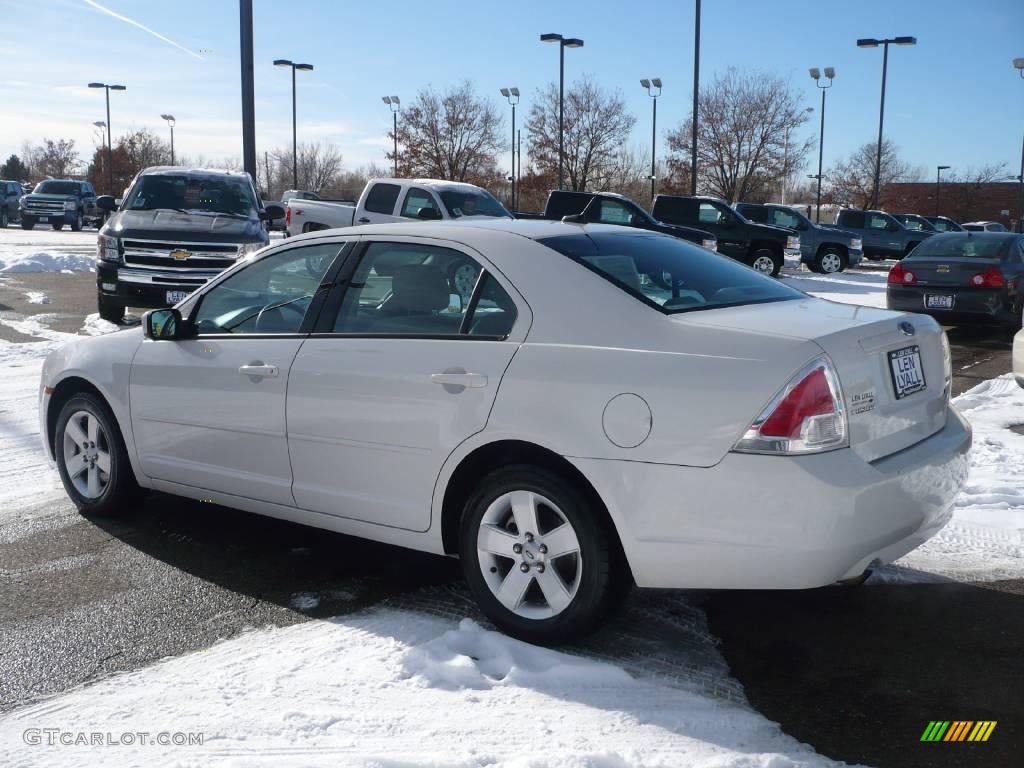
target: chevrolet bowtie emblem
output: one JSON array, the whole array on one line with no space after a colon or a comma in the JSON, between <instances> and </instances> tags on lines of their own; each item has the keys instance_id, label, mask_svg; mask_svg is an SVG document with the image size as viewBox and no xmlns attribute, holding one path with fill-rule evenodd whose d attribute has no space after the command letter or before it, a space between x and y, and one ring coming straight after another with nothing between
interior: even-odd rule
<instances>
[{"instance_id":1,"label":"chevrolet bowtie emblem","mask_svg":"<svg viewBox=\"0 0 1024 768\"><path fill-rule=\"evenodd\" d=\"M191 257L192 253L189 251L182 249L176 249L171 251L170 256L176 260L186 260Z\"/></svg>"}]
</instances>

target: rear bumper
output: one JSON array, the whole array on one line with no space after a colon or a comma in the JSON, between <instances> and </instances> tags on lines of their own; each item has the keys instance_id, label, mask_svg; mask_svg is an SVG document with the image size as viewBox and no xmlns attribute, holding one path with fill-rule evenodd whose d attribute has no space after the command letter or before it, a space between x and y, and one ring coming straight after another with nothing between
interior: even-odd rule
<instances>
[{"instance_id":1,"label":"rear bumper","mask_svg":"<svg viewBox=\"0 0 1024 768\"><path fill-rule=\"evenodd\" d=\"M887 290L887 305L889 309L927 314L942 322L992 321L1002 323L1011 323L1017 320L1016 311L1005 289L971 288L957 287L888 285ZM953 296L953 306L951 310L928 308L926 302L926 295L938 295Z\"/></svg>"},{"instance_id":2,"label":"rear bumper","mask_svg":"<svg viewBox=\"0 0 1024 768\"><path fill-rule=\"evenodd\" d=\"M888 563L909 552L939 531L950 519L953 503L967 477L971 430L967 423L952 406L944 428L916 445L870 464L848 449L804 457L777 457L730 453L714 468L697 468L605 460L569 459L592 481L608 507L639 587L777 589L818 587L858 575L873 562Z\"/></svg>"},{"instance_id":3,"label":"rear bumper","mask_svg":"<svg viewBox=\"0 0 1024 768\"><path fill-rule=\"evenodd\" d=\"M101 261L97 263L97 290L101 299L119 302L129 306L144 308L160 308L172 306L166 297L169 291L190 293L202 286L221 272L211 271L200 274L191 271L187 276L177 275L169 271L143 270L133 269Z\"/></svg>"}]
</instances>

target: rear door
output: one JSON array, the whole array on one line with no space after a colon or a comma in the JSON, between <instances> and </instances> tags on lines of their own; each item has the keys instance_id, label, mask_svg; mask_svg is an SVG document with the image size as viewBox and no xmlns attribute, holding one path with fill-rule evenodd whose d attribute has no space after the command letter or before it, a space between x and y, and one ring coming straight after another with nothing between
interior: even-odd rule
<instances>
[{"instance_id":1,"label":"rear door","mask_svg":"<svg viewBox=\"0 0 1024 768\"><path fill-rule=\"evenodd\" d=\"M891 258L901 256L903 252L903 242L900 235L901 229L898 223L893 219L883 214L871 212L866 212L865 219L864 240L863 244L865 249L870 249L879 255Z\"/></svg>"},{"instance_id":2,"label":"rear door","mask_svg":"<svg viewBox=\"0 0 1024 768\"><path fill-rule=\"evenodd\" d=\"M428 529L434 487L444 461L462 441L484 428L502 377L532 320L527 305L503 278L494 274L482 256L455 243L417 238L390 238L363 243L358 258L346 266L331 301L338 309L324 312L313 335L304 342L291 369L287 404L288 442L294 474L293 492L299 508L414 531ZM455 276L475 269L477 279L470 302L460 300Z\"/></svg>"},{"instance_id":3,"label":"rear door","mask_svg":"<svg viewBox=\"0 0 1024 768\"><path fill-rule=\"evenodd\" d=\"M402 219L398 211L399 198L402 191L402 185L389 182L372 182L355 214L355 224L382 223L401 221Z\"/></svg>"}]
</instances>

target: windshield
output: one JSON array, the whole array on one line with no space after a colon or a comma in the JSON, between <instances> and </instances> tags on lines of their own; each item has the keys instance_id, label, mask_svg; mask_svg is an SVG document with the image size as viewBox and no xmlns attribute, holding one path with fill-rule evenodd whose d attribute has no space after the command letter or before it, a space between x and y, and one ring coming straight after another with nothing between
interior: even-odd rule
<instances>
[{"instance_id":1,"label":"windshield","mask_svg":"<svg viewBox=\"0 0 1024 768\"><path fill-rule=\"evenodd\" d=\"M214 176L179 174L153 174L140 177L130 192L124 208L128 210L145 210L168 209L192 212L229 214L254 218L258 217L258 211L251 187L245 177Z\"/></svg>"},{"instance_id":2,"label":"windshield","mask_svg":"<svg viewBox=\"0 0 1024 768\"><path fill-rule=\"evenodd\" d=\"M79 182L69 181L46 180L37 184L33 193L67 195L75 195L79 194L81 190L81 186Z\"/></svg>"},{"instance_id":3,"label":"windshield","mask_svg":"<svg viewBox=\"0 0 1024 768\"><path fill-rule=\"evenodd\" d=\"M587 267L636 298L666 313L676 313L722 307L789 300L804 299L806 295L734 261L677 238L649 232L596 233L564 235L537 240L542 244Z\"/></svg>"},{"instance_id":4,"label":"windshield","mask_svg":"<svg viewBox=\"0 0 1024 768\"><path fill-rule=\"evenodd\" d=\"M959 233L945 233L926 239L913 250L908 258L914 259L931 258L971 258L997 260L1001 259L1016 238L1012 236Z\"/></svg>"},{"instance_id":5,"label":"windshield","mask_svg":"<svg viewBox=\"0 0 1024 768\"><path fill-rule=\"evenodd\" d=\"M483 190L464 191L458 190L441 190L439 195L449 214L453 218L470 216L505 217L511 218L511 214L492 196L487 192Z\"/></svg>"}]
</instances>

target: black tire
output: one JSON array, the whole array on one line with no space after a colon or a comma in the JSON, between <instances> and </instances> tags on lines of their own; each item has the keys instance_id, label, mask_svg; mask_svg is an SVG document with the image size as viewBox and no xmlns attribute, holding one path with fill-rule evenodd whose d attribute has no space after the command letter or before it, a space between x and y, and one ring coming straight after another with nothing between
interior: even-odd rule
<instances>
[{"instance_id":1,"label":"black tire","mask_svg":"<svg viewBox=\"0 0 1024 768\"><path fill-rule=\"evenodd\" d=\"M0 209L0 228L6 229L9 224L9 215L6 207Z\"/></svg>"},{"instance_id":2,"label":"black tire","mask_svg":"<svg viewBox=\"0 0 1024 768\"><path fill-rule=\"evenodd\" d=\"M485 615L507 634L531 643L546 645L563 643L584 636L597 628L626 595L631 585L628 570L617 554L619 550L601 516L574 485L551 471L531 465L511 465L495 471L484 477L464 507L460 528L459 550L465 576L471 592ZM579 544L579 582L571 601L556 615L546 618L530 618L518 615L500 602L484 578L477 547L478 533L485 514L496 499L512 491L529 491L544 496L557 506L564 517L571 525ZM529 597L531 589L541 590L534 580L524 594ZM519 566L510 558L510 573ZM536 539L541 542L543 534L538 530Z\"/></svg>"},{"instance_id":3,"label":"black tire","mask_svg":"<svg viewBox=\"0 0 1024 768\"><path fill-rule=\"evenodd\" d=\"M35 225L35 220L27 216L23 216L20 223L23 230L32 230Z\"/></svg>"},{"instance_id":4,"label":"black tire","mask_svg":"<svg viewBox=\"0 0 1024 768\"><path fill-rule=\"evenodd\" d=\"M845 271L848 266L848 261L846 255L841 248L834 246L827 246L819 250L819 251L810 265L811 270L817 273L826 274L841 272ZM838 256L838 262L834 258ZM837 263L838 267L834 268Z\"/></svg>"},{"instance_id":5,"label":"black tire","mask_svg":"<svg viewBox=\"0 0 1024 768\"><path fill-rule=\"evenodd\" d=\"M61 231L64 226L64 222L63 221L59 222L55 222L51 223L51 226L54 231Z\"/></svg>"},{"instance_id":6,"label":"black tire","mask_svg":"<svg viewBox=\"0 0 1024 768\"><path fill-rule=\"evenodd\" d=\"M94 394L83 392L72 397L64 404L58 417L53 440L58 470L67 493L80 512L85 515L118 516L137 511L141 490L136 481L118 424L107 404ZM110 461L106 482L99 495L92 497L83 494L71 479L65 455L65 433L73 416L84 412L96 419L101 429L98 449L105 448Z\"/></svg>"},{"instance_id":7,"label":"black tire","mask_svg":"<svg viewBox=\"0 0 1024 768\"><path fill-rule=\"evenodd\" d=\"M748 265L764 274L769 274L774 277L778 275L784 264L784 260L782 254L767 247L757 247L750 254ZM772 265L770 273L768 272L767 268L761 269L759 265L766 264L769 259Z\"/></svg>"},{"instance_id":8,"label":"black tire","mask_svg":"<svg viewBox=\"0 0 1024 768\"><path fill-rule=\"evenodd\" d=\"M76 219L70 225L70 229L73 231L81 231L83 224L83 218L80 212L76 215Z\"/></svg>"},{"instance_id":9,"label":"black tire","mask_svg":"<svg viewBox=\"0 0 1024 768\"><path fill-rule=\"evenodd\" d=\"M115 300L107 298L102 295L98 297L98 313L102 319L112 323L119 324L123 319L125 312L125 304Z\"/></svg>"}]
</instances>

